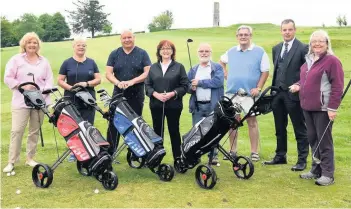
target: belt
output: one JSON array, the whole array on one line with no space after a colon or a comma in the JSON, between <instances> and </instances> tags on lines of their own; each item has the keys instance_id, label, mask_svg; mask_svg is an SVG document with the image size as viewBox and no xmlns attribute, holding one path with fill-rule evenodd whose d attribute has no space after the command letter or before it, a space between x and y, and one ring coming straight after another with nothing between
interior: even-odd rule
<instances>
[{"instance_id":1,"label":"belt","mask_svg":"<svg viewBox=\"0 0 351 209\"><path fill-rule=\"evenodd\" d=\"M201 104L207 104L212 102L210 101L196 101L196 103Z\"/></svg>"}]
</instances>

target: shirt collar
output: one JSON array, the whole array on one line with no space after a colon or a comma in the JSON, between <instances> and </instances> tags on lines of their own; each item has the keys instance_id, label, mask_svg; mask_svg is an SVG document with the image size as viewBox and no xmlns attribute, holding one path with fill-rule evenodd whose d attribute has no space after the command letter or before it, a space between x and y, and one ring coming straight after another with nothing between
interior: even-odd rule
<instances>
[{"instance_id":1,"label":"shirt collar","mask_svg":"<svg viewBox=\"0 0 351 209\"><path fill-rule=\"evenodd\" d=\"M247 50L249 50L249 51L253 49L255 45L253 42ZM240 45L237 45L237 51L242 51ZM246 51L246 50L245 49L245 51Z\"/></svg>"},{"instance_id":2,"label":"shirt collar","mask_svg":"<svg viewBox=\"0 0 351 209\"><path fill-rule=\"evenodd\" d=\"M160 65L163 66L167 66L171 64L172 60L171 58L168 63L163 64L161 60L160 63Z\"/></svg>"},{"instance_id":3,"label":"shirt collar","mask_svg":"<svg viewBox=\"0 0 351 209\"><path fill-rule=\"evenodd\" d=\"M211 61L210 61L205 65L207 66L202 66L200 62L199 66L203 68L210 67L211 67Z\"/></svg>"},{"instance_id":4,"label":"shirt collar","mask_svg":"<svg viewBox=\"0 0 351 209\"><path fill-rule=\"evenodd\" d=\"M295 39L295 36L293 39L288 42L287 42L290 47L293 43ZM286 43L284 40L284 45Z\"/></svg>"},{"instance_id":5,"label":"shirt collar","mask_svg":"<svg viewBox=\"0 0 351 209\"><path fill-rule=\"evenodd\" d=\"M20 55L24 58L27 57L27 53L25 52ZM42 60L43 58L43 56L42 56L37 53L39 59Z\"/></svg>"}]
</instances>

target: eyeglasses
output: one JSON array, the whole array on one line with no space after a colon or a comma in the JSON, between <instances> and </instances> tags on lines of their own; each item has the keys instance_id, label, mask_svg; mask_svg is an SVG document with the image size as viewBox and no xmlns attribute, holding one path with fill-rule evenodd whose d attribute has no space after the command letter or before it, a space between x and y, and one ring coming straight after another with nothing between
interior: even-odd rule
<instances>
[{"instance_id":1,"label":"eyeglasses","mask_svg":"<svg viewBox=\"0 0 351 209\"><path fill-rule=\"evenodd\" d=\"M166 51L171 51L173 49L171 48L161 48L161 50Z\"/></svg>"},{"instance_id":2,"label":"eyeglasses","mask_svg":"<svg viewBox=\"0 0 351 209\"><path fill-rule=\"evenodd\" d=\"M311 41L311 44L317 44L318 42L318 44L322 43L326 43L328 41L324 40L315 40Z\"/></svg>"},{"instance_id":3,"label":"eyeglasses","mask_svg":"<svg viewBox=\"0 0 351 209\"><path fill-rule=\"evenodd\" d=\"M80 45L82 44L80 44L75 45L78 47L81 47L86 48L88 46L85 44Z\"/></svg>"},{"instance_id":4,"label":"eyeglasses","mask_svg":"<svg viewBox=\"0 0 351 209\"><path fill-rule=\"evenodd\" d=\"M237 34L238 37L249 37L251 35L249 34Z\"/></svg>"},{"instance_id":5,"label":"eyeglasses","mask_svg":"<svg viewBox=\"0 0 351 209\"><path fill-rule=\"evenodd\" d=\"M210 53L212 51L206 50L200 50L197 52L202 53Z\"/></svg>"}]
</instances>

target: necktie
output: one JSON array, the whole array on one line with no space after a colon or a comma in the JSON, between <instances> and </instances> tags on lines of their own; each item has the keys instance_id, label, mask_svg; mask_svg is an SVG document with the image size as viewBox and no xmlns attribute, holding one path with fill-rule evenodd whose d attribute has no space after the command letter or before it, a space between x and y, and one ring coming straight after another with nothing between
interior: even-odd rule
<instances>
[{"instance_id":1,"label":"necktie","mask_svg":"<svg viewBox=\"0 0 351 209\"><path fill-rule=\"evenodd\" d=\"M285 58L288 52L288 48L289 44L286 42L284 43L285 47L284 52L282 58L283 60Z\"/></svg>"}]
</instances>

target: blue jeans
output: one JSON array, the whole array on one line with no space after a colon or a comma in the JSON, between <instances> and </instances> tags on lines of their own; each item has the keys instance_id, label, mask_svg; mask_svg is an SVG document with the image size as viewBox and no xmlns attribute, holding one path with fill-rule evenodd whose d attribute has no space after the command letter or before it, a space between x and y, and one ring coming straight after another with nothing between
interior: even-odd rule
<instances>
[{"instance_id":1,"label":"blue jeans","mask_svg":"<svg viewBox=\"0 0 351 209\"><path fill-rule=\"evenodd\" d=\"M198 103L197 105L198 109L197 107L194 112L192 114L192 118L193 126L197 123L202 119L205 117L207 117L213 110L211 108L211 103L203 104ZM213 158L217 156L218 154L218 149L215 148L209 152L208 157L213 156Z\"/></svg>"}]
</instances>

